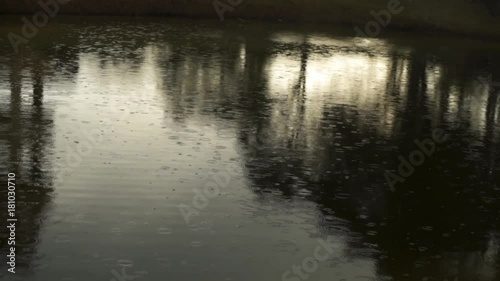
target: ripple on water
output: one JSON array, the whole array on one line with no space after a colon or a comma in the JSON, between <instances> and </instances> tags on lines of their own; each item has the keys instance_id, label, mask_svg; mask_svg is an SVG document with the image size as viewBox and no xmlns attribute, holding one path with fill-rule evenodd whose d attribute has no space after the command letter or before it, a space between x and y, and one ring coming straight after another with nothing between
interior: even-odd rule
<instances>
[{"instance_id":1,"label":"ripple on water","mask_svg":"<svg viewBox=\"0 0 500 281\"><path fill-rule=\"evenodd\" d=\"M158 228L157 231L158 234L163 235L168 235L172 233L172 229L170 228Z\"/></svg>"},{"instance_id":2,"label":"ripple on water","mask_svg":"<svg viewBox=\"0 0 500 281\"><path fill-rule=\"evenodd\" d=\"M202 243L199 241L192 241L191 243L191 247L196 248L202 247Z\"/></svg>"},{"instance_id":3,"label":"ripple on water","mask_svg":"<svg viewBox=\"0 0 500 281\"><path fill-rule=\"evenodd\" d=\"M132 260L122 259L123 260L118 260L117 263L119 266L126 267L131 267L135 264L134 263Z\"/></svg>"}]
</instances>

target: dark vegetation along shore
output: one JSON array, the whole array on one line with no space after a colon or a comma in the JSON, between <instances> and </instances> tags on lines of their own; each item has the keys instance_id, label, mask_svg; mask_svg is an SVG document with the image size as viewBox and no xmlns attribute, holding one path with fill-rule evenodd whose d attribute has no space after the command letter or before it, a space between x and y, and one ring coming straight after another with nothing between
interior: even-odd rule
<instances>
[{"instance_id":1,"label":"dark vegetation along shore","mask_svg":"<svg viewBox=\"0 0 500 281\"><path fill-rule=\"evenodd\" d=\"M485 36L500 36L500 0L372 0L361 0L357 1L343 0L196 0L72 0L40 0L22 1L0 0L0 14L23 14L32 15L38 11L42 10L40 3L59 2L57 14L80 15L170 16L211 17L215 19L238 18L244 20L256 19L307 22L338 23L364 26L378 17L387 23L385 27L411 29L438 30L466 34L477 34ZM397 5L400 12L390 15L390 20L382 11L387 10L389 5Z\"/></svg>"}]
</instances>

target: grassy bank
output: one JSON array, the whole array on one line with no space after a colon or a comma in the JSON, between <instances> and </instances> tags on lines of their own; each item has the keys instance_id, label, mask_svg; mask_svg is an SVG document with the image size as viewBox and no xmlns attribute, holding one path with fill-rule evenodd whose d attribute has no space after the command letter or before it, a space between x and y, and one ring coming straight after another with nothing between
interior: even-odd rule
<instances>
[{"instance_id":1,"label":"grassy bank","mask_svg":"<svg viewBox=\"0 0 500 281\"><path fill-rule=\"evenodd\" d=\"M342 23L356 25L363 29L366 23L374 20L371 10L377 12L387 8L389 0L362 0L356 1L340 0L242 0L240 4L236 5L223 13L224 18L256 19L330 23ZM400 13L392 15L389 27L399 27L449 31L458 33L500 36L500 16L493 16L497 11L497 0L468 1L464 0L443 0L439 1L429 0L401 0L400 5L403 9ZM220 18L214 7L214 0L73 0L66 4L61 4L57 14L88 15L123 15L130 16L137 15L209 17L216 19ZM36 0L22 1L0 0L0 14L33 14L42 9ZM215 0L220 4L229 6L230 0Z\"/></svg>"}]
</instances>

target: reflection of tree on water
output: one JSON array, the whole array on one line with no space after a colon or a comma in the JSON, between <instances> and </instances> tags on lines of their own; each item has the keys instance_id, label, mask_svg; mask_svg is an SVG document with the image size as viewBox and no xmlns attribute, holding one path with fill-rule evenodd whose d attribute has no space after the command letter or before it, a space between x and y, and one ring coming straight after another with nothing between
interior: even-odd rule
<instances>
[{"instance_id":1,"label":"reflection of tree on water","mask_svg":"<svg viewBox=\"0 0 500 281\"><path fill-rule=\"evenodd\" d=\"M28 54L21 53L19 57L11 58L9 80L11 93L9 101L0 101L2 103L9 103L9 107L1 107L8 110L1 110L0 126L1 130L0 140L2 153L0 154L2 166L0 168L3 174L16 173L16 216L18 220L16 224L16 272L22 274L27 267L33 266L32 262L36 253L39 232L47 206L51 199L52 180L50 161L47 157L51 145L52 131L52 110L44 104L44 82L46 78L47 58L34 54ZM4 230L2 230L3 234L0 243L3 254L11 247L7 243ZM25 82L32 85L31 91L26 89ZM5 204L7 199L5 193L0 200ZM2 220L6 220L6 212L1 212ZM30 101L24 99L25 95L29 96ZM2 270L1 277L7 270ZM20 58L26 55L29 59Z\"/></svg>"},{"instance_id":2,"label":"reflection of tree on water","mask_svg":"<svg viewBox=\"0 0 500 281\"><path fill-rule=\"evenodd\" d=\"M337 216L350 222L351 231L362 234L362 239L353 239L351 247L364 250L366 243L376 246L379 274L401 280L408 274L415 281L424 277L449 278L457 275L466 280L472 280L475 276L489 272L485 280L500 274L494 267L498 257L499 230L495 223L499 216L500 210L495 198L499 198L498 189L491 189L498 183L498 164L490 163L489 170L494 169L494 174L488 178L478 163L465 163L462 142L453 139L437 148L437 152L426 160L395 194L389 194L380 168L380 159L397 159L398 154L406 156L416 148L413 140L430 137L435 126L442 126L448 112L450 100L458 98L450 93L453 86L460 93L467 92L456 82L453 70L433 83L441 90L436 105L438 122L432 125L435 120L428 120L430 103L426 97L430 81L426 77L431 70L427 64L428 58L423 54L416 54L409 60L407 77L394 77L400 72L393 67L389 69L388 86L404 84L403 79L408 80L408 91L398 94L406 99L406 108L401 112L395 112L397 119L406 122L387 140L371 130L353 133L359 127L370 125L370 120L358 118L359 112L341 106L323 107L323 118L321 128L315 129L304 127L292 135L279 133L274 124L290 124L289 120L276 120L256 119L254 124L248 124L242 128L240 140L246 152L248 173L252 175L251 181L258 193L265 190L280 190L284 197L300 197L315 201L325 210L333 210ZM485 136L490 135L498 125L498 120L493 120L491 111L497 110L496 100L490 95L487 102ZM495 155L499 143L498 139L483 142L486 155ZM307 138L322 140L316 149L323 149L316 156L312 155L314 148L308 148ZM459 137L470 134L466 126L453 133ZM460 97L457 107L463 110L469 110L465 103L467 99ZM294 108L301 100L289 99L284 107ZM261 140L258 144L249 143L248 132L256 134L255 138ZM328 124L343 124L336 127L337 134L332 134ZM321 219L321 229L331 229L325 219ZM479 181L476 175L478 168L484 181ZM395 155L387 147L398 147ZM386 165L397 167L399 163L395 161ZM392 60L393 65L401 65L400 61ZM324 211L325 217L331 215L328 211ZM394 91L388 91L386 95L392 95ZM269 118L283 118L278 115ZM486 261L487 255L494 255ZM398 208L391 209L392 204Z\"/></svg>"},{"instance_id":3,"label":"reflection of tree on water","mask_svg":"<svg viewBox=\"0 0 500 281\"><path fill-rule=\"evenodd\" d=\"M415 148L414 139L428 138L436 127L446 128L450 116L478 116L482 113L468 104L471 95L462 74L474 72L474 67L455 66L453 62L435 63L426 52L415 51L408 57L391 55L385 72L348 78L344 80L369 79L383 82L384 87L378 107L364 108L359 100L349 104L324 99L314 104L316 115L311 109L316 97L307 89L314 77L308 75L315 54L305 42L291 46L275 44L266 39L259 41L252 38L203 38L204 45L187 34L185 39L167 40L164 53L160 50L158 63L163 73L166 107L175 121L180 122L200 113L204 120L225 119L223 125L234 121L234 115L223 114L231 110L239 114L237 121L240 132L238 140L241 145L251 183L260 200L270 194L280 194L277 200L294 198L316 202L324 217L318 219L318 227L327 234L334 233L338 226L326 218L333 211L349 228L354 237L348 246L362 255L367 247L375 250L364 255L377 259L377 273L399 280L409 279L420 280L423 271L426 276L444 279L456 275L470 280L479 272L490 271L492 277L500 273L490 266L498 259L497 245L499 208L497 203L498 164L490 161L491 176L484 177L486 170L472 162L464 161L466 138L477 136L470 129L474 124L466 119L465 126L453 131L453 139L443 145L397 189L396 194L390 194L383 176L384 168L398 167L397 155L407 156ZM288 48L299 54L291 57L298 63L294 73L287 73L293 80L281 93L270 93L270 87L277 82L270 78L269 61L282 55ZM486 126L475 128L491 141L479 140L485 155L495 155L499 140L495 137L498 120L494 97L485 102ZM335 83L331 89L322 89L341 99L342 94L355 96L358 84L351 83L343 93ZM368 63L376 65L378 58L356 53L346 65L361 57ZM222 61L212 55L222 48L227 53ZM376 80L378 74L386 79ZM466 265L467 260L477 264Z\"/></svg>"},{"instance_id":4,"label":"reflection of tree on water","mask_svg":"<svg viewBox=\"0 0 500 281\"><path fill-rule=\"evenodd\" d=\"M409 57L399 56L393 49L383 81L385 93L375 102L383 104L366 110L358 100L349 105L325 99L315 104L315 95L306 87L314 77L308 75L312 55L307 42L295 45L292 60L299 60L294 73L287 73L293 80L282 93L269 92L273 84L278 82L271 79L270 61L282 55L279 51L273 52L274 44L266 40L245 40L245 57L241 59L238 39L226 45L227 57L223 64L211 67L218 58L204 56L203 46L193 46L172 42L170 56L161 56L165 61L161 67L168 70L165 79L169 109L182 119L197 114L196 109L211 117L225 117L217 112L209 113L206 109L220 108L235 111L241 116L237 119L240 132L238 139L241 145L253 190L263 202L272 194L277 194L278 200L294 198L316 202L324 218L318 218L318 227L328 234L334 233L338 226L326 218L331 216L330 210L346 223L354 237L350 242L350 248L362 256L368 245L375 251L364 255L377 259L377 274L392 277L396 280L420 280L424 277L433 277L442 280L458 275L460 280L470 280L479 273L489 271L492 278L500 273L492 266L499 259L497 247L499 230L495 223L500 214L497 206L498 190L494 188L498 181L498 164L490 161L489 169L495 171L488 177L478 161L468 161L464 150L469 139L477 140L472 122L464 119L464 126L450 132L454 135L447 143L438 145L436 152L403 183L398 188L396 194L390 194L383 176L384 168L398 167L397 155L406 156L416 148L414 140L431 137L433 128L447 128L449 119L454 116L478 116L478 108L471 108L468 102L475 93L466 88L467 80L475 71L474 66L455 64L452 59L439 64L427 52L413 51ZM497 155L498 137L491 138L498 126L498 114L492 114L498 107L490 95L486 104L486 127L475 129L483 132L492 141L480 140L485 155ZM337 90L341 85L333 84L331 89L319 89L339 96L344 93ZM361 90L353 83L347 94L354 95ZM365 74L361 77L346 77L346 81L358 79L376 79ZM215 77L213 83L199 78L205 76ZM241 81L240 85L229 85L223 81ZM207 45L216 48L222 43L217 41ZM367 63L377 63L376 58L368 58ZM279 45L282 52L288 46ZM190 70L182 77L183 69ZM195 88L192 81L200 81ZM372 117L377 115L384 123Z\"/></svg>"},{"instance_id":5,"label":"reflection of tree on water","mask_svg":"<svg viewBox=\"0 0 500 281\"><path fill-rule=\"evenodd\" d=\"M491 76L489 80L488 95L486 113L486 120L484 140L485 146L490 153L484 153L487 157L488 173L490 177L496 171L492 170L500 165L500 152L497 144L500 142L500 132L498 124L500 119L500 59L497 58L492 64L494 68Z\"/></svg>"}]
</instances>

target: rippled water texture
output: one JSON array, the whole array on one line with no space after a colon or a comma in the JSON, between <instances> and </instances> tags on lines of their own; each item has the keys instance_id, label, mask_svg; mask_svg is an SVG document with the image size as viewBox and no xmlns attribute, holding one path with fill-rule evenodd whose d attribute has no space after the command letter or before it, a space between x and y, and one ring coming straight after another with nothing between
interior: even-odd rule
<instances>
[{"instance_id":1,"label":"rippled water texture","mask_svg":"<svg viewBox=\"0 0 500 281\"><path fill-rule=\"evenodd\" d=\"M7 272L7 231L2 228L0 280L56 281L122 280L115 276L125 273L135 281L191 280L280 281L423 280L500 281L500 98L500 47L476 40L384 32L384 37L373 39L354 38L352 29L308 27L299 28L283 24L150 19L91 18L68 18L49 25L14 54L5 34L22 30L19 18L0 25L0 155L1 186L6 187L8 172L17 174L17 256L15 276ZM6 222L7 196L3 187L0 221ZM411 156L415 165L399 169ZM316 260L317 248L323 260ZM427 148L418 148L421 141Z\"/></svg>"}]
</instances>

